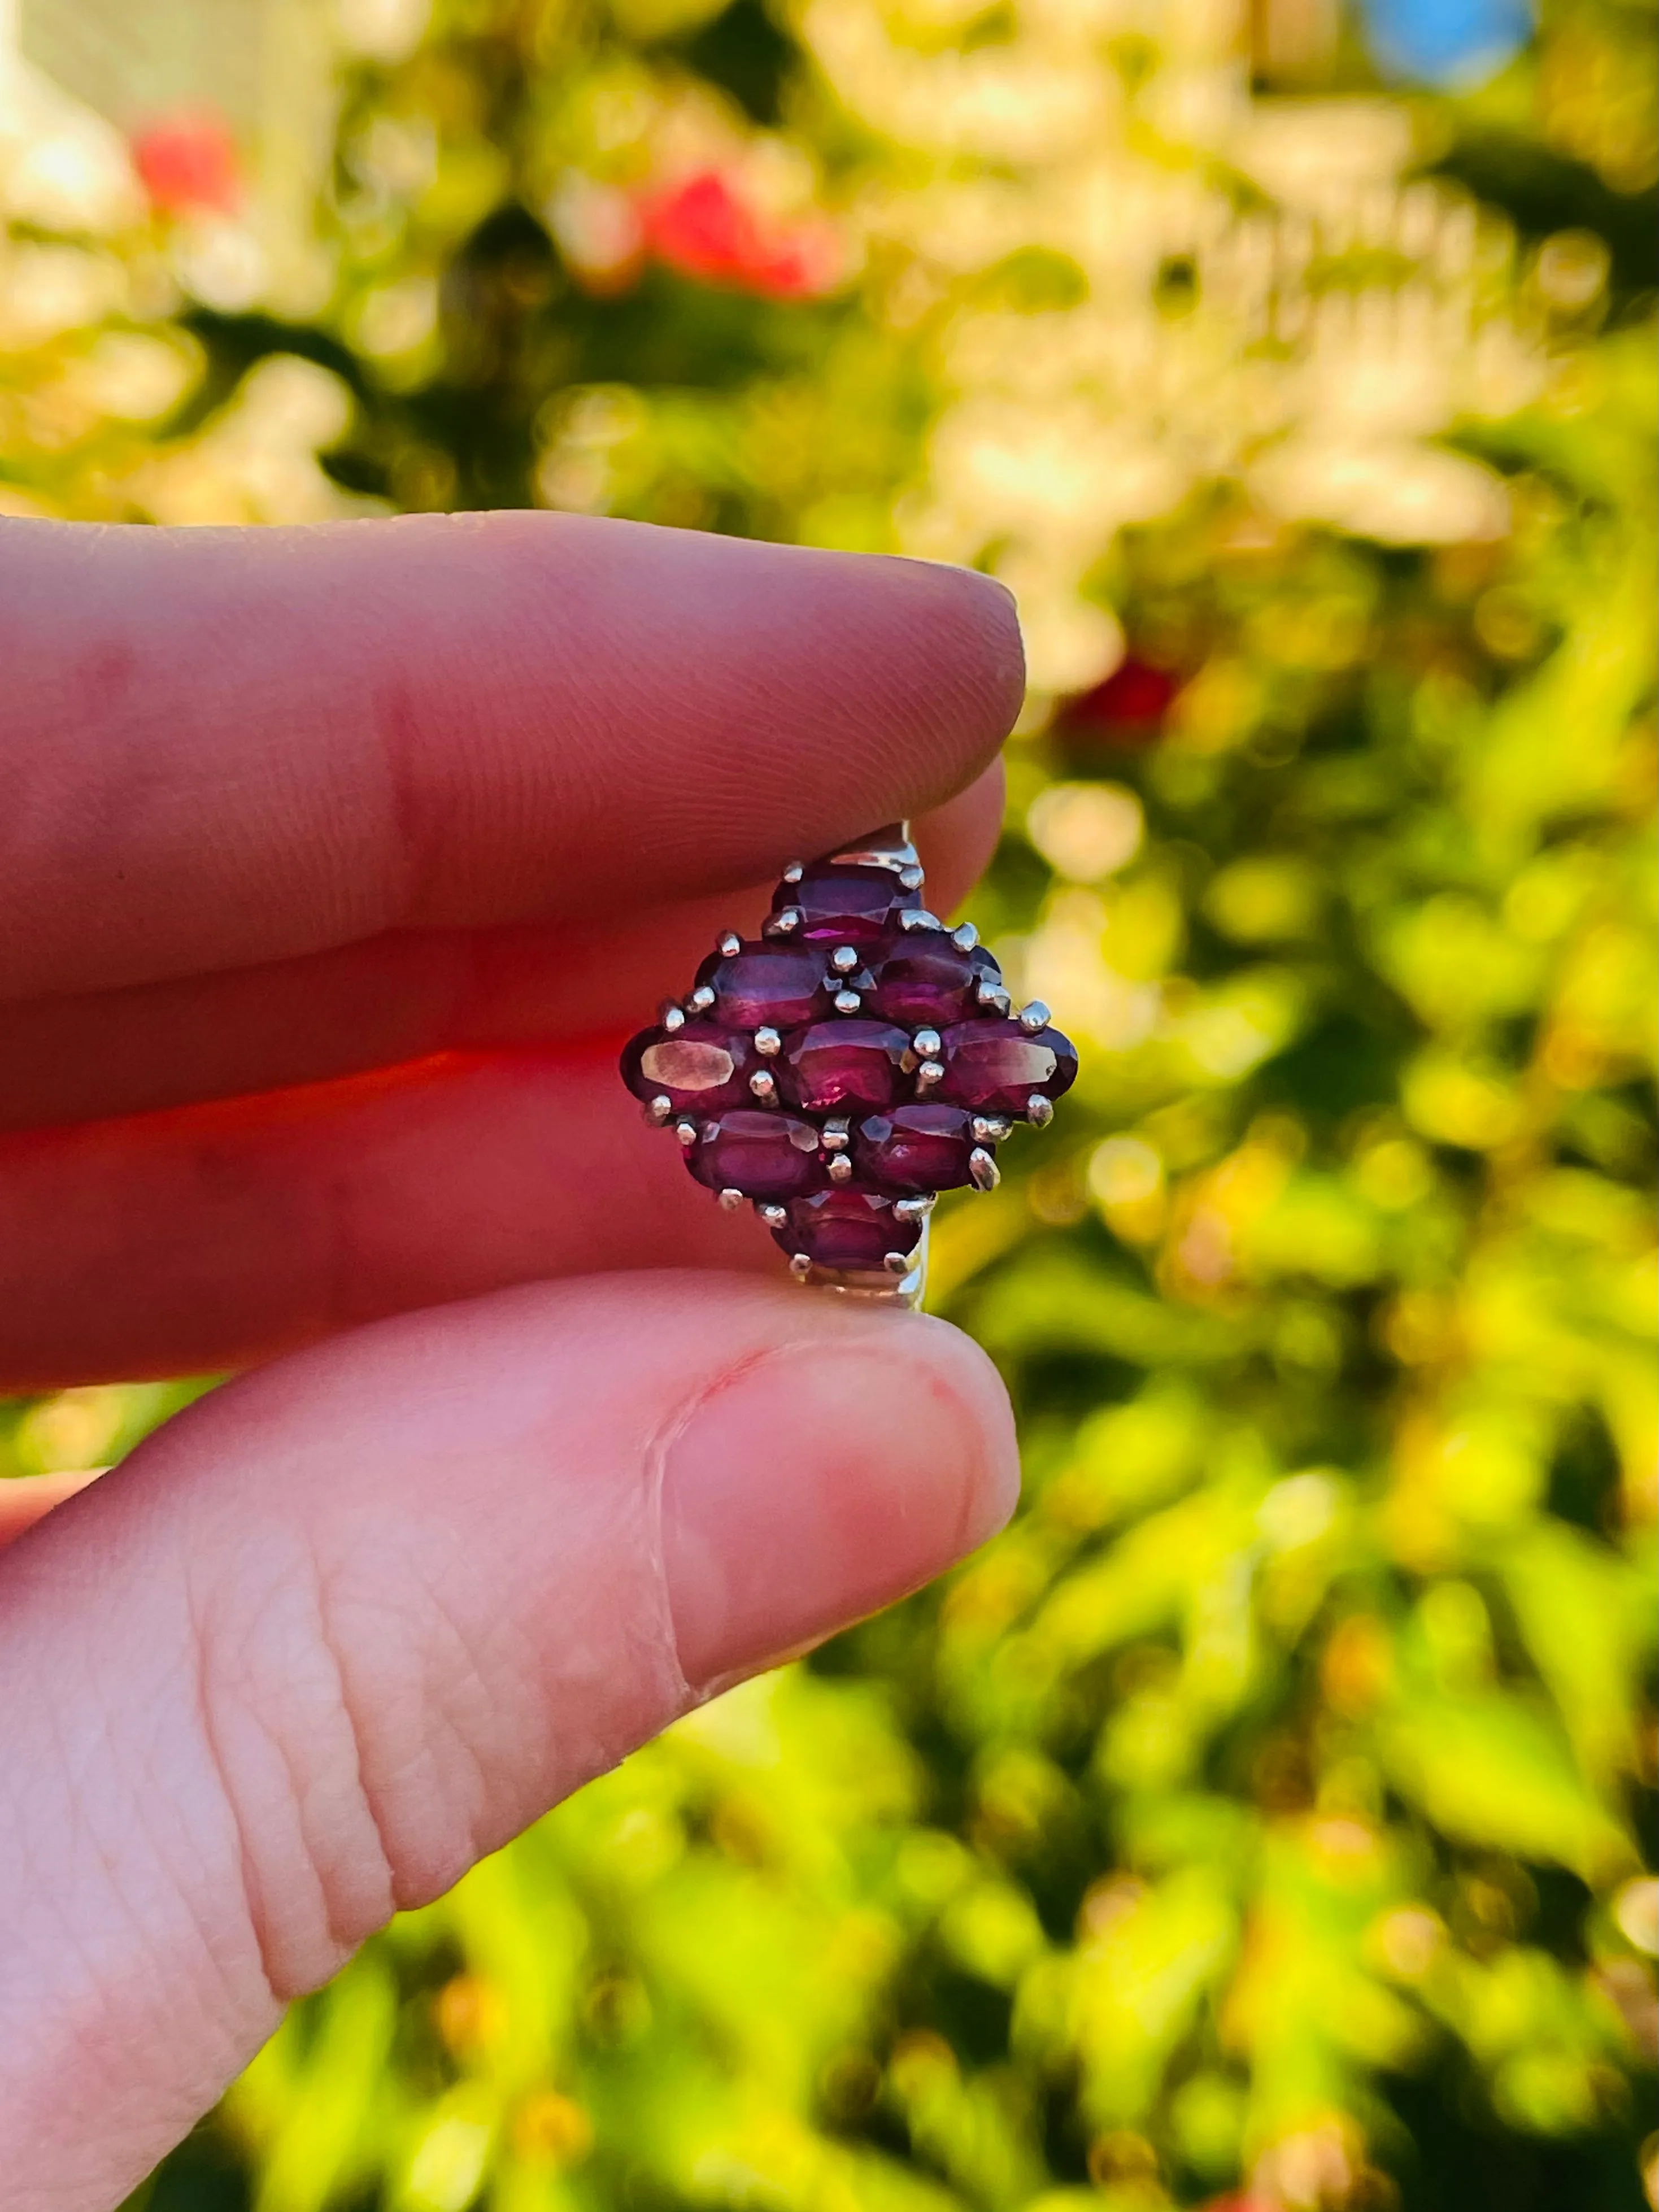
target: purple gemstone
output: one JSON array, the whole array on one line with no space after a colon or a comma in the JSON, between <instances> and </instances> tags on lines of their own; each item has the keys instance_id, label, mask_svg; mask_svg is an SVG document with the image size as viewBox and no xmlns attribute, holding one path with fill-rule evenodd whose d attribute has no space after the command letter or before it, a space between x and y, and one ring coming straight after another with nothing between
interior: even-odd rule
<instances>
[{"instance_id":1,"label":"purple gemstone","mask_svg":"<svg viewBox=\"0 0 1659 2212\"><path fill-rule=\"evenodd\" d=\"M941 1030L979 1011L975 990L982 976L1000 981L1000 972L994 957L981 945L964 952L943 932L921 931L893 939L874 962L875 985L866 1002L871 1012L894 1022Z\"/></svg>"},{"instance_id":2,"label":"purple gemstone","mask_svg":"<svg viewBox=\"0 0 1659 2212\"><path fill-rule=\"evenodd\" d=\"M625 1048L621 1062L623 1082L644 1103L665 1095L674 1111L700 1113L752 1103L748 1077L762 1065L748 1036L727 1033L709 1022L691 1021L673 1033L656 1027L638 1034Z\"/></svg>"},{"instance_id":3,"label":"purple gemstone","mask_svg":"<svg viewBox=\"0 0 1659 2212\"><path fill-rule=\"evenodd\" d=\"M781 1030L811 1022L829 1011L831 994L825 981L825 963L820 949L749 942L734 955L711 955L697 971L696 984L710 986L717 994L712 1015L716 1021L743 1030L770 1026Z\"/></svg>"},{"instance_id":4,"label":"purple gemstone","mask_svg":"<svg viewBox=\"0 0 1659 2212\"><path fill-rule=\"evenodd\" d=\"M1069 1039L1050 1027L1029 1036L1013 1019L988 1018L963 1022L943 1032L941 1056L945 1072L935 1094L938 1098L981 1112L1024 1116L1029 1098L1034 1092L1053 1100L1069 1089L1077 1073L1077 1054Z\"/></svg>"},{"instance_id":5,"label":"purple gemstone","mask_svg":"<svg viewBox=\"0 0 1659 2212\"><path fill-rule=\"evenodd\" d=\"M737 1109L704 1124L699 1142L686 1156L690 1174L700 1182L713 1189L736 1189L756 1200L781 1200L801 1195L823 1187L828 1177L819 1151L819 1133L810 1122L783 1112Z\"/></svg>"},{"instance_id":6,"label":"purple gemstone","mask_svg":"<svg viewBox=\"0 0 1659 2212\"><path fill-rule=\"evenodd\" d=\"M833 1112L844 1109L880 1109L898 1100L905 1087L904 1061L911 1048L907 1033L888 1024L854 1018L844 1018L815 1024L786 1039L776 1066L780 1091L787 1103L811 1112Z\"/></svg>"},{"instance_id":7,"label":"purple gemstone","mask_svg":"<svg viewBox=\"0 0 1659 2212\"><path fill-rule=\"evenodd\" d=\"M886 1115L866 1117L854 1135L854 1157L858 1173L872 1184L908 1193L931 1192L965 1186L971 1181L968 1158L975 1145L969 1112L959 1107L924 1102L898 1106Z\"/></svg>"},{"instance_id":8,"label":"purple gemstone","mask_svg":"<svg viewBox=\"0 0 1659 2212\"><path fill-rule=\"evenodd\" d=\"M895 872L888 869L820 862L807 868L799 884L781 884L773 900L774 913L793 906L801 911L800 936L818 942L871 944L896 925L897 914L921 907L921 892L905 890Z\"/></svg>"},{"instance_id":9,"label":"purple gemstone","mask_svg":"<svg viewBox=\"0 0 1659 2212\"><path fill-rule=\"evenodd\" d=\"M909 1254L920 1237L920 1224L896 1218L890 1197L853 1186L839 1186L789 1203L787 1224L772 1233L786 1253L804 1255L823 1267L869 1271L880 1269L888 1252Z\"/></svg>"}]
</instances>

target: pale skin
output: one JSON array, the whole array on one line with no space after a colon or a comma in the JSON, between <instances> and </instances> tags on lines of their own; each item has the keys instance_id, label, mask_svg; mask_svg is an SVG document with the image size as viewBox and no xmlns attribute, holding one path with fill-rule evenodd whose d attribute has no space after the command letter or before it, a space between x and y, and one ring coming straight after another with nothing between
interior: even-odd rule
<instances>
[{"instance_id":1,"label":"pale skin","mask_svg":"<svg viewBox=\"0 0 1659 2212\"><path fill-rule=\"evenodd\" d=\"M942 1322L796 1291L757 1223L721 1214L618 1086L614 1049L730 923L752 929L780 863L915 816L934 906L948 911L986 858L1000 803L994 757L1020 696L1018 632L1000 589L963 573L545 515L509 514L258 532L162 532L0 521L0 1391L226 1369L239 1375L108 1473L0 1485L0 2158L8 2212L106 2212L137 2183L270 2033L289 1999L319 1984L396 1909L418 1904L693 1703L915 1588L1001 1525L1018 1484L1006 1400L984 1356Z\"/></svg>"}]
</instances>

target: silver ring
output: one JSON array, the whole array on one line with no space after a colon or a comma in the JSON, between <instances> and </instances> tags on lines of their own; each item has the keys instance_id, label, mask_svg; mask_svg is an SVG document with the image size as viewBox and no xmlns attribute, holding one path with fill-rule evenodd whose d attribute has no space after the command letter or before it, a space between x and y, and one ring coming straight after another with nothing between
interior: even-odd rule
<instances>
[{"instance_id":1,"label":"silver ring","mask_svg":"<svg viewBox=\"0 0 1659 2212\"><path fill-rule=\"evenodd\" d=\"M997 1148L1018 1121L1042 1128L1076 1076L1077 1054L1038 1001L1015 1012L998 965L969 923L950 929L923 904L924 872L906 823L892 823L782 873L758 939L724 931L683 1000L665 1002L656 1024L632 1039L622 1055L622 1078L653 1125L674 1133L690 1172L731 1210L751 1204L804 1286L863 1300L913 1308L924 1299L931 1208L941 1190L997 1187Z\"/></svg>"}]
</instances>

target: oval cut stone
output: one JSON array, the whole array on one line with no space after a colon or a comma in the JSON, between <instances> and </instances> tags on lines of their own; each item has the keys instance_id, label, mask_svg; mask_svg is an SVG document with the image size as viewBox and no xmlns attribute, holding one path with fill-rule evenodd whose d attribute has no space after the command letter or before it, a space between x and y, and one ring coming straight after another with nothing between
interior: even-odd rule
<instances>
[{"instance_id":1,"label":"oval cut stone","mask_svg":"<svg viewBox=\"0 0 1659 2212\"><path fill-rule=\"evenodd\" d=\"M654 1027L636 1036L623 1050L621 1065L623 1081L635 1097L647 1103L665 1095L676 1112L702 1113L752 1103L748 1078L762 1063L749 1036L729 1033L708 1022L689 1022L675 1033Z\"/></svg>"},{"instance_id":2,"label":"oval cut stone","mask_svg":"<svg viewBox=\"0 0 1659 2212\"><path fill-rule=\"evenodd\" d=\"M890 1196L851 1186L840 1186L790 1202L787 1224L773 1231L775 1240L789 1255L802 1254L824 1267L870 1271L879 1270L888 1252L910 1254L920 1238L920 1223L902 1221L894 1215Z\"/></svg>"},{"instance_id":3,"label":"oval cut stone","mask_svg":"<svg viewBox=\"0 0 1659 2212\"><path fill-rule=\"evenodd\" d=\"M717 1024L748 1031L768 1025L782 1030L811 1022L830 1011L831 994L826 982L824 957L820 949L750 942L733 955L712 955L697 971L696 984L712 987L716 995L712 1017Z\"/></svg>"},{"instance_id":4,"label":"oval cut stone","mask_svg":"<svg viewBox=\"0 0 1659 2212\"><path fill-rule=\"evenodd\" d=\"M819 1150L819 1133L812 1124L787 1113L750 1109L729 1111L704 1125L698 1142L686 1155L687 1166L695 1179L712 1189L738 1189L751 1199L778 1200L803 1194L823 1187L829 1178Z\"/></svg>"},{"instance_id":5,"label":"oval cut stone","mask_svg":"<svg viewBox=\"0 0 1659 2212\"><path fill-rule=\"evenodd\" d=\"M920 1102L896 1107L886 1115L868 1116L857 1130L854 1147L854 1170L871 1183L906 1193L925 1193L966 1186L972 1181L968 1162L975 1144L968 1110L956 1106Z\"/></svg>"},{"instance_id":6,"label":"oval cut stone","mask_svg":"<svg viewBox=\"0 0 1659 2212\"><path fill-rule=\"evenodd\" d=\"M787 1103L810 1112L830 1113L847 1108L880 1109L901 1097L906 1084L903 1063L911 1046L908 1034L890 1024L845 1018L820 1023L785 1039L776 1066L779 1088Z\"/></svg>"},{"instance_id":7,"label":"oval cut stone","mask_svg":"<svg viewBox=\"0 0 1659 2212\"><path fill-rule=\"evenodd\" d=\"M798 884L781 884L773 901L774 912L798 907L802 917L799 935L810 941L861 945L873 942L896 926L897 914L921 907L920 890L905 890L896 873L887 868L822 863L807 869Z\"/></svg>"},{"instance_id":8,"label":"oval cut stone","mask_svg":"<svg viewBox=\"0 0 1659 2212\"><path fill-rule=\"evenodd\" d=\"M1051 1027L1028 1036L1015 1020L993 1018L961 1022L943 1032L941 1057L945 1073L933 1096L980 1112L995 1112L1023 1118L1033 1092L1054 1100L1070 1088L1077 1073L1077 1054L1070 1041Z\"/></svg>"},{"instance_id":9,"label":"oval cut stone","mask_svg":"<svg viewBox=\"0 0 1659 2212\"><path fill-rule=\"evenodd\" d=\"M874 987L865 1000L870 1011L890 1021L941 1030L979 1012L975 994L981 977L989 976L1000 982L1000 971L993 956L981 945L964 952L943 932L923 931L893 939L873 963Z\"/></svg>"}]
</instances>

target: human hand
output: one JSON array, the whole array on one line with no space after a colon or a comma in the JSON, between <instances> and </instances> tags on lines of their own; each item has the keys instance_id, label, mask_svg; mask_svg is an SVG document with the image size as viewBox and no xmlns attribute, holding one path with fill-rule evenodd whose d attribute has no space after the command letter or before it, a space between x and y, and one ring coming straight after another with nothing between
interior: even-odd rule
<instances>
[{"instance_id":1,"label":"human hand","mask_svg":"<svg viewBox=\"0 0 1659 2212\"><path fill-rule=\"evenodd\" d=\"M640 1121L615 1078L614 1046L731 921L753 921L780 863L909 813L943 906L964 890L992 839L1000 788L987 764L1018 702L1018 638L1004 595L964 574L545 515L503 514L244 533L0 523L0 1389L247 1366L93 1486L0 1484L0 2161L7 2212L105 2212L150 2167L273 2030L286 1999L323 1981L393 1910L428 1900L556 1800L706 1695L914 1588L1001 1523L1017 1483L1006 1400L983 1356L937 1321L815 1297L738 1270L775 1262L769 1240L717 1211Z\"/></svg>"}]
</instances>

